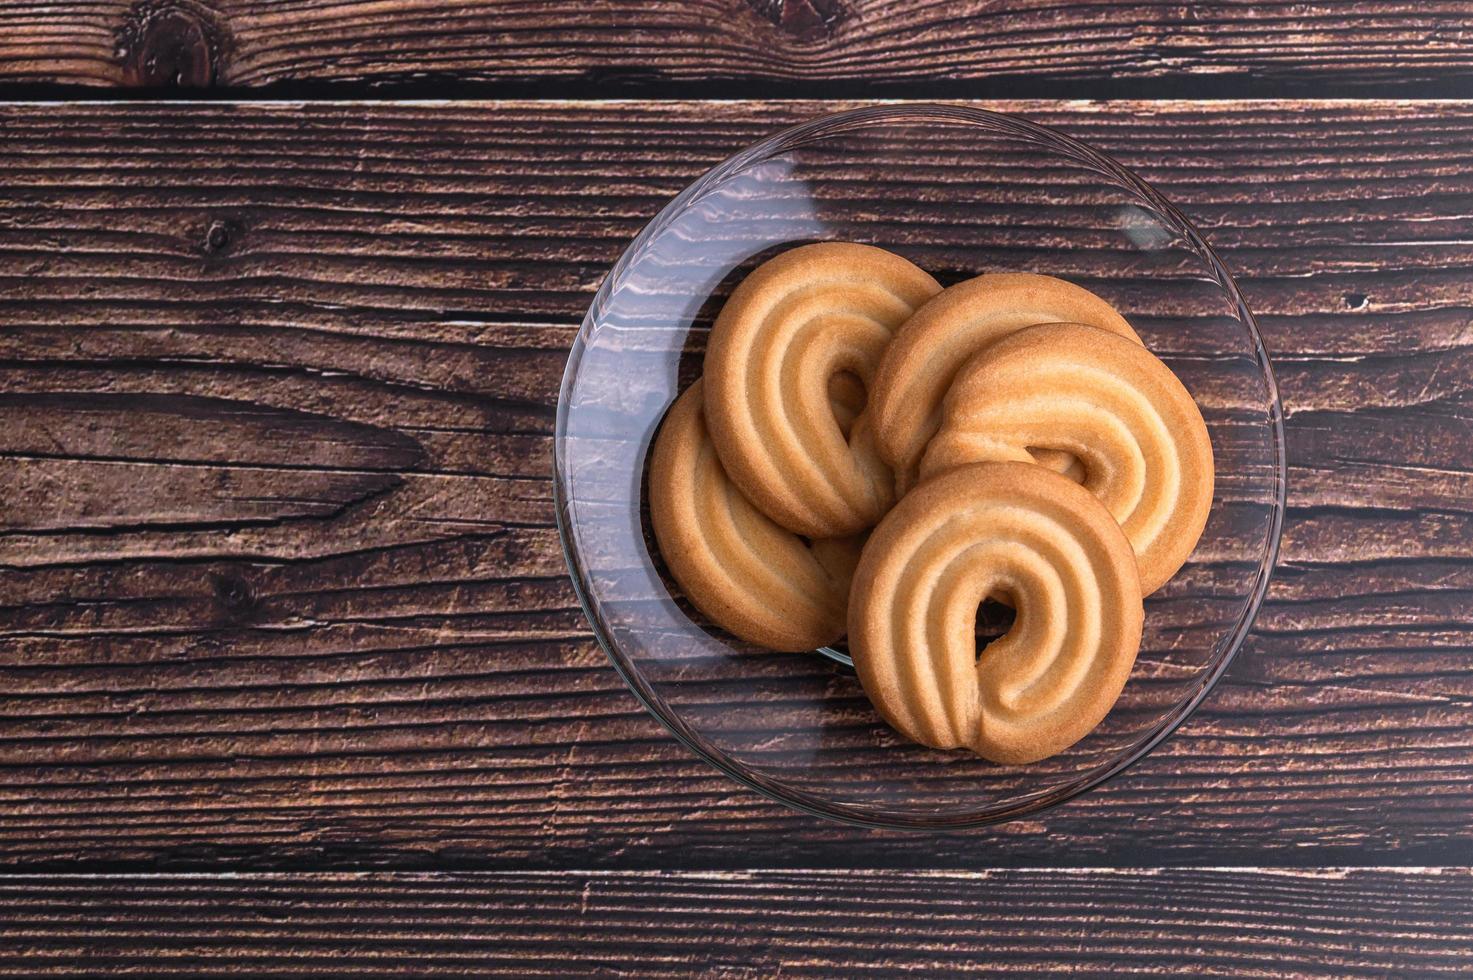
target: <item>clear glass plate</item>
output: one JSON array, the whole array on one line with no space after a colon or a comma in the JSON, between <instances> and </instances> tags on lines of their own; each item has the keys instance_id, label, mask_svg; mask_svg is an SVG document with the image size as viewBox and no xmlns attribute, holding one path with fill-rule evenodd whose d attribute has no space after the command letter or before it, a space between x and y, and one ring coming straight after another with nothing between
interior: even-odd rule
<instances>
[{"instance_id":1,"label":"clear glass plate","mask_svg":"<svg viewBox=\"0 0 1473 980\"><path fill-rule=\"evenodd\" d=\"M559 401L555 443L556 495L563 544L580 601L616 668L650 711L690 748L732 776L783 803L831 818L872 826L954 829L1011 819L1069 799L1130 766L1175 729L1196 708L1236 654L1264 596L1278 546L1286 492L1281 407L1268 357L1253 319L1229 273L1189 222L1154 190L1110 158L1055 131L1012 117L956 106L906 105L845 111L777 134L718 165L675 198L634 240L600 287L570 354ZM666 573L649 529L644 484L650 443L669 404L699 373L709 327L733 285L761 261L796 244L819 240L863 241L903 254L947 284L990 271L1027 271L1064 277L1109 299L1193 392L1208 423L1216 455L1216 495L1206 532L1187 566L1146 603L1145 635L1136 667L1117 706L1093 734L1054 759L1024 767L1000 767L963 752L941 752L911 744L877 718L841 650L782 655L749 647L703 622Z\"/></svg>"}]
</instances>

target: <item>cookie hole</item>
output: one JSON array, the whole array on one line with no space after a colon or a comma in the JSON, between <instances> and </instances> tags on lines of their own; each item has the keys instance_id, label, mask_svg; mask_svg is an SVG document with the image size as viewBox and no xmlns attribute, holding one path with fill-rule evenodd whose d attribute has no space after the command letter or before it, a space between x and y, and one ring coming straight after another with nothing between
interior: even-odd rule
<instances>
[{"instance_id":1,"label":"cookie hole","mask_svg":"<svg viewBox=\"0 0 1473 980\"><path fill-rule=\"evenodd\" d=\"M867 391L861 377L849 371L839 371L830 377L828 384L828 396L835 418L846 441L850 436L854 422L867 405Z\"/></svg>"},{"instance_id":2,"label":"cookie hole","mask_svg":"<svg viewBox=\"0 0 1473 980\"><path fill-rule=\"evenodd\" d=\"M1013 626L1016 616L1015 610L1007 605L990 598L983 601L977 609L975 632L978 658L985 647L1008 632Z\"/></svg>"},{"instance_id":3,"label":"cookie hole","mask_svg":"<svg viewBox=\"0 0 1473 980\"><path fill-rule=\"evenodd\" d=\"M1084 484L1087 475L1083 462L1079 457L1067 452L1044 447L1028 446L1028 452L1033 455L1039 464L1072 480L1077 483Z\"/></svg>"}]
</instances>

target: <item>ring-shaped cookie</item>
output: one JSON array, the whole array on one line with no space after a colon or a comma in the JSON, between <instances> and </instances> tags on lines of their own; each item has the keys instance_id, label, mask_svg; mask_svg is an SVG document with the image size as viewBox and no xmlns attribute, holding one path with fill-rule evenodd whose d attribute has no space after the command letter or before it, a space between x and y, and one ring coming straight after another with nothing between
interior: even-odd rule
<instances>
[{"instance_id":1,"label":"ring-shaped cookie","mask_svg":"<svg viewBox=\"0 0 1473 980\"><path fill-rule=\"evenodd\" d=\"M818 541L810 545L757 510L727 478L708 435L704 419L702 382L697 381L670 407L651 452L649 495L652 527L667 567L690 601L712 621L742 639L778 651L805 651L837 641L844 634L849 583L862 543L858 538Z\"/></svg>"},{"instance_id":2,"label":"ring-shaped cookie","mask_svg":"<svg viewBox=\"0 0 1473 980\"><path fill-rule=\"evenodd\" d=\"M893 476L876 453L867 411L860 412L847 438L829 403L830 379L850 374L867 387L894 332L940 288L932 277L905 259L876 247L849 243L822 243L792 249L758 266L733 292L713 326L704 362L707 423L725 469L747 498L783 527L812 538L843 537L873 526L894 500Z\"/></svg>"},{"instance_id":3,"label":"ring-shaped cookie","mask_svg":"<svg viewBox=\"0 0 1473 980\"><path fill-rule=\"evenodd\" d=\"M906 737L935 748L965 747L990 760L1013 765L1034 762L1064 750L1093 729L1114 705L1130 672L1140 642L1143 612L1134 555L1119 527L1097 498L1065 477L1032 463L971 464L922 483L903 498L870 535L854 577L849 612L849 644L864 690L884 718ZM1010 631L977 653L974 631L978 605L993 593L1005 593L1018 612Z\"/></svg>"},{"instance_id":4,"label":"ring-shaped cookie","mask_svg":"<svg viewBox=\"0 0 1473 980\"><path fill-rule=\"evenodd\" d=\"M1084 288L1050 276L1027 273L986 274L948 287L929 301L906 322L887 349L870 388L868 410L880 455L894 470L904 492L912 481L928 442L940 426L943 399L957 371L967 359L1015 330L1047 322L1082 322L1140 342L1133 328L1109 303ZM1077 478L1078 472L1071 457L1043 448L1036 456L1039 463Z\"/></svg>"},{"instance_id":5,"label":"ring-shaped cookie","mask_svg":"<svg viewBox=\"0 0 1473 980\"><path fill-rule=\"evenodd\" d=\"M945 400L942 427L931 441L921 464L921 479L973 461L1029 460L1029 447L1045 447L1073 454L1083 465L1083 485L1101 499L1120 524L1138 556L1143 593L1149 595L1171 578L1190 556L1206 525L1215 485L1212 444L1198 406L1174 373L1144 346L1084 324L1048 324L1020 330L986 348L958 370Z\"/></svg>"}]
</instances>

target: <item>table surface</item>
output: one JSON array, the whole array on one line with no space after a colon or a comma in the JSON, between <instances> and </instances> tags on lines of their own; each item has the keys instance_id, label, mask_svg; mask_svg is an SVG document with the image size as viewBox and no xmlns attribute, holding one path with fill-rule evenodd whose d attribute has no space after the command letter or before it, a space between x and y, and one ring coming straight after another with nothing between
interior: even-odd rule
<instances>
[{"instance_id":1,"label":"table surface","mask_svg":"<svg viewBox=\"0 0 1473 980\"><path fill-rule=\"evenodd\" d=\"M104 972L271 975L629 973L642 975L1095 970L1361 974L1461 972L1473 954L1473 665L1473 468L1473 102L1456 101L1473 73L1465 7L1356 3L1353 14L1297 5L1173 7L798 0L550 6L512 3L119 3L5 5L0 24L0 96L0 140L0 870L0 975ZM1055 126L1115 154L1179 203L1221 252L1259 318L1283 391L1290 469L1282 558L1255 630L1223 682L1181 731L1130 772L1067 806L991 830L937 837L832 826L765 801L693 758L646 715L606 663L572 595L553 522L550 450L557 386L575 329L608 264L666 200L720 158L781 126L847 105L835 96L1028 94L986 104Z\"/></svg>"}]
</instances>

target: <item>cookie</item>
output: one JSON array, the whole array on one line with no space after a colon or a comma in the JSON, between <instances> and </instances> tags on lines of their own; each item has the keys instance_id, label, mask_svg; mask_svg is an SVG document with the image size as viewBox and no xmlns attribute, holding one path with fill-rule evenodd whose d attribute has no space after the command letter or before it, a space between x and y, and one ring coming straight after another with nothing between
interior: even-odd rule
<instances>
[{"instance_id":1,"label":"cookie","mask_svg":"<svg viewBox=\"0 0 1473 980\"><path fill-rule=\"evenodd\" d=\"M1084 482L1084 468L1080 460L1069 453L1037 447L1029 447L1030 461L1068 478L1077 483ZM904 496L921 478L920 464L917 463L912 467L895 471L895 492L897 498Z\"/></svg>"},{"instance_id":2,"label":"cookie","mask_svg":"<svg viewBox=\"0 0 1473 980\"><path fill-rule=\"evenodd\" d=\"M1192 552L1205 527L1214 491L1213 449L1202 415L1190 393L1167 366L1140 344L1084 324L1050 324L1023 329L989 346L958 370L945 400L942 426L930 443L921 466L922 479L969 462L1029 459L1029 447L1045 447L1073 454L1083 464L1084 486L1100 498L1122 527L1137 555L1144 594L1152 593L1174 575Z\"/></svg>"},{"instance_id":3,"label":"cookie","mask_svg":"<svg viewBox=\"0 0 1473 980\"><path fill-rule=\"evenodd\" d=\"M794 248L758 266L733 292L713 326L704 363L706 418L714 444L729 477L749 500L780 525L811 538L843 537L871 527L894 501L893 477L876 452L867 407L854 418L847 438L829 401L831 378L848 374L868 389L881 357L898 327L940 288L932 277L901 257L871 246L848 243L822 243Z\"/></svg>"},{"instance_id":4,"label":"cookie","mask_svg":"<svg viewBox=\"0 0 1473 980\"><path fill-rule=\"evenodd\" d=\"M650 454L649 497L653 530L666 565L691 602L713 622L742 639L778 651L805 651L837 641L844 634L849 581L860 551L861 539L814 542L810 547L799 536L775 524L749 502L727 478L706 430L702 382L698 381L675 401L665 418Z\"/></svg>"},{"instance_id":5,"label":"cookie","mask_svg":"<svg viewBox=\"0 0 1473 980\"><path fill-rule=\"evenodd\" d=\"M1092 730L1115 704L1134 662L1141 635L1143 610L1134 554L1119 526L1096 497L1063 476L1031 463L971 464L926 481L907 494L872 532L854 576L849 612L849 644L864 690L886 721L907 737L933 748L966 748L1004 765L1034 762L1062 751ZM1012 629L977 653L974 631L978 604L995 592L1005 593L1018 612Z\"/></svg>"},{"instance_id":6,"label":"cookie","mask_svg":"<svg viewBox=\"0 0 1473 980\"><path fill-rule=\"evenodd\" d=\"M1083 288L1054 277L1024 273L1001 273L984 275L949 287L930 300L902 327L886 351L870 387L868 409L881 458L895 470L904 490L915 481L916 470L929 440L940 426L942 402L955 374L968 358L1010 333L1027 326L1062 321L1086 323L1140 342L1130 324L1107 302ZM1059 472L1073 471L1075 462L1065 454L1042 451L1037 461Z\"/></svg>"}]
</instances>

